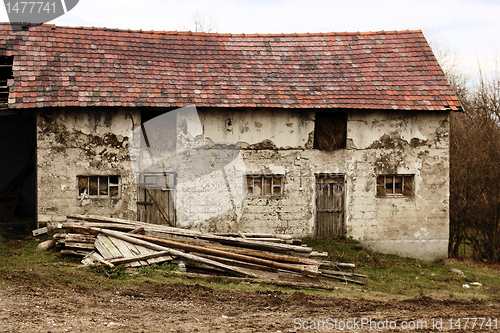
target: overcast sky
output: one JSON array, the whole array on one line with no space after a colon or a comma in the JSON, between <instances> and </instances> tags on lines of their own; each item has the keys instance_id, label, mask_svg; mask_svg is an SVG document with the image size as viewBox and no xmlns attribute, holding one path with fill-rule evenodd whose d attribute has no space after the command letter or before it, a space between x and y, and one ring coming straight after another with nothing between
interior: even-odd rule
<instances>
[{"instance_id":1,"label":"overcast sky","mask_svg":"<svg viewBox=\"0 0 500 333\"><path fill-rule=\"evenodd\" d=\"M439 44L457 53L459 62L459 70L465 73L478 72L478 62L486 72L494 68L495 58L500 59L500 0L294 0L189 0L185 1L173 0L80 0L78 4L72 11L48 23L65 26L89 26L128 29L157 30L194 30L193 16L197 13L207 19L211 16L217 26L214 32L233 33L286 33L399 30L423 30L428 39L437 40ZM2 21L8 21L4 7L0 12Z\"/></svg>"}]
</instances>

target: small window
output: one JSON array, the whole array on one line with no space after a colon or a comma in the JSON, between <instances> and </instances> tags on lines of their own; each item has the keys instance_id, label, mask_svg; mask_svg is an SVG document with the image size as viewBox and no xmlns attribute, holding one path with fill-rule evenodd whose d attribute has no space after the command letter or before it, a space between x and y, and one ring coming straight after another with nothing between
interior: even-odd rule
<instances>
[{"instance_id":1,"label":"small window","mask_svg":"<svg viewBox=\"0 0 500 333\"><path fill-rule=\"evenodd\" d=\"M143 180L144 181L137 185L145 188L152 189L172 190L175 189L176 183L176 174L174 173L152 172L148 172L140 175Z\"/></svg>"},{"instance_id":2,"label":"small window","mask_svg":"<svg viewBox=\"0 0 500 333\"><path fill-rule=\"evenodd\" d=\"M87 196L91 197L112 198L117 198L121 196L121 176L78 176L78 197Z\"/></svg>"},{"instance_id":3,"label":"small window","mask_svg":"<svg viewBox=\"0 0 500 333\"><path fill-rule=\"evenodd\" d=\"M12 66L13 64L13 57L9 56L0 56L0 109L4 109L8 108L9 86L8 81L13 78Z\"/></svg>"},{"instance_id":4,"label":"small window","mask_svg":"<svg viewBox=\"0 0 500 333\"><path fill-rule=\"evenodd\" d=\"M282 196L283 192L283 185L282 181L283 177L282 175L250 175L246 177L247 183L247 192L249 196Z\"/></svg>"},{"instance_id":5,"label":"small window","mask_svg":"<svg viewBox=\"0 0 500 333\"><path fill-rule=\"evenodd\" d=\"M395 196L399 195L404 196L413 196L414 180L414 175L379 175L377 178L377 196L383 197L384 196Z\"/></svg>"},{"instance_id":6,"label":"small window","mask_svg":"<svg viewBox=\"0 0 500 333\"><path fill-rule=\"evenodd\" d=\"M347 128L347 114L344 112L317 112L315 118L314 141L313 148L316 149L326 151L333 151L346 148Z\"/></svg>"}]
</instances>

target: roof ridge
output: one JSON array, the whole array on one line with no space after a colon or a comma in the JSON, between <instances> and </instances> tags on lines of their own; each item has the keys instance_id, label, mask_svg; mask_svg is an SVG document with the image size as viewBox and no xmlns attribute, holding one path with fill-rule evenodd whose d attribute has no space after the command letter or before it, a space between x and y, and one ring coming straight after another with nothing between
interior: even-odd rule
<instances>
[{"instance_id":1,"label":"roof ridge","mask_svg":"<svg viewBox=\"0 0 500 333\"><path fill-rule=\"evenodd\" d=\"M379 31L336 32L294 33L236 33L204 32L182 31L160 31L152 30L148 31L142 30L125 29L101 27L82 27L58 26L54 24L30 24L30 27L35 27L49 28L53 30L60 28L63 29L84 30L103 31L111 31L127 33L135 33L161 35L197 36L206 37L246 37L250 38L259 37L312 37L335 36L349 36L372 35L394 34L417 33L422 33L422 29L414 30L397 30L387 31L383 30ZM10 25L10 23L0 22L0 25Z\"/></svg>"}]
</instances>

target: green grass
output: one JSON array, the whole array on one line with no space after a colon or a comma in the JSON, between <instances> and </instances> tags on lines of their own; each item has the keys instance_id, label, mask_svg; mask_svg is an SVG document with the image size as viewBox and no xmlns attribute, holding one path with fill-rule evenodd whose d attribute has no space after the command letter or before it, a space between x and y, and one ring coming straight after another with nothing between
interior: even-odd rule
<instances>
[{"instance_id":1,"label":"green grass","mask_svg":"<svg viewBox=\"0 0 500 333\"><path fill-rule=\"evenodd\" d=\"M348 297L403 298L426 296L437 298L467 298L476 300L500 298L500 282L498 269L470 261L460 261L452 260L436 262L428 262L391 255L378 254L362 249L355 240L342 238L335 238L326 240L314 239L305 239L304 242L318 251L327 251L330 255L328 259L334 261L356 263L356 273L366 274L367 278L355 278L367 283L361 288L369 292L350 291L300 290L304 292L321 295L339 295ZM177 268L169 264L157 265L141 268L138 274L132 275L124 272L124 266L119 266L111 269L107 267L78 267L80 257L63 257L53 249L44 253L35 251L37 245L50 237L46 236L35 239L31 237L16 239L0 237L0 286L11 285L41 288L45 287L60 288L83 286L90 288L128 288L140 285L146 281L156 283L171 283L182 282L190 284L200 284L216 289L235 289L251 291L261 291L278 290L284 292L293 292L299 289L267 285L226 282L216 279L209 280L189 279L169 273ZM480 282L484 286L465 289L461 285L473 282ZM467 278L459 277L449 269L456 268L464 272ZM359 289L360 286L348 284L352 288Z\"/></svg>"},{"instance_id":2,"label":"green grass","mask_svg":"<svg viewBox=\"0 0 500 333\"><path fill-rule=\"evenodd\" d=\"M393 255L374 253L360 247L357 241L340 237L326 240L314 239L304 239L305 243L319 251L328 251L330 260L340 262L349 262L357 264L356 272L367 275L367 279L360 279L366 282L364 289L370 291L373 295L386 296L414 297L421 296L431 296L437 298L464 298L479 299L500 298L500 271L492 267L474 265L473 261L461 261L451 260L430 262L401 257ZM480 287L463 288L463 285L478 281L484 286ZM461 277L451 271L451 268L461 269L466 277Z\"/></svg>"}]
</instances>

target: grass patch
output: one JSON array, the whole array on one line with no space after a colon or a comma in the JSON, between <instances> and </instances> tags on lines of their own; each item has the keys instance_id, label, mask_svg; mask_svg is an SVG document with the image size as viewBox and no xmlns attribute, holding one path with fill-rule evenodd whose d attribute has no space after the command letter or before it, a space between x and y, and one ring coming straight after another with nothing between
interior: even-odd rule
<instances>
[{"instance_id":1,"label":"grass patch","mask_svg":"<svg viewBox=\"0 0 500 333\"><path fill-rule=\"evenodd\" d=\"M364 288L368 293L341 290L337 291L311 290L268 285L228 282L217 279L206 280L202 279L188 279L168 273L178 268L168 263L141 268L136 276L125 273L123 264L112 269L104 266L86 267L77 267L80 263L80 257L62 257L57 251L36 252L36 246L41 242L50 238L46 235L38 238L28 237L13 238L0 234L0 287L8 285L44 288L63 288L81 286L92 288L116 288L140 286L143 282L200 284L215 289L235 289L249 291L267 291L278 290L284 292L300 291L318 295L337 295L351 297L398 297L403 298L423 296L430 296L436 298L466 298L479 301L492 298L500 299L500 279L498 279L499 265L495 267L470 261L449 260L445 262L428 262L391 255L374 253L361 248L357 241L340 237L329 239L304 239L304 242L319 252L328 251L330 260L340 262L351 262L357 264L356 272L367 275L366 279L358 278L366 282ZM484 286L466 289L461 286L473 282L480 282ZM461 277L452 272L450 268L460 269L466 277ZM359 286L349 284L348 287L359 288Z\"/></svg>"},{"instance_id":2,"label":"grass patch","mask_svg":"<svg viewBox=\"0 0 500 333\"><path fill-rule=\"evenodd\" d=\"M500 298L500 281L498 268L485 265L478 266L469 261L460 261L452 260L431 262L401 257L394 255L375 253L362 248L356 240L343 237L335 237L331 239L304 239L304 242L318 251L326 251L330 254L328 260L339 262L348 262L357 264L356 273L367 274L368 278L362 280L367 283L364 288L375 295L386 296L416 297L421 296L431 296L435 298L465 298L483 300L481 299ZM451 267L463 271L466 277L462 277L451 271ZM479 282L484 285L480 287L471 286L465 289L462 285Z\"/></svg>"}]
</instances>

